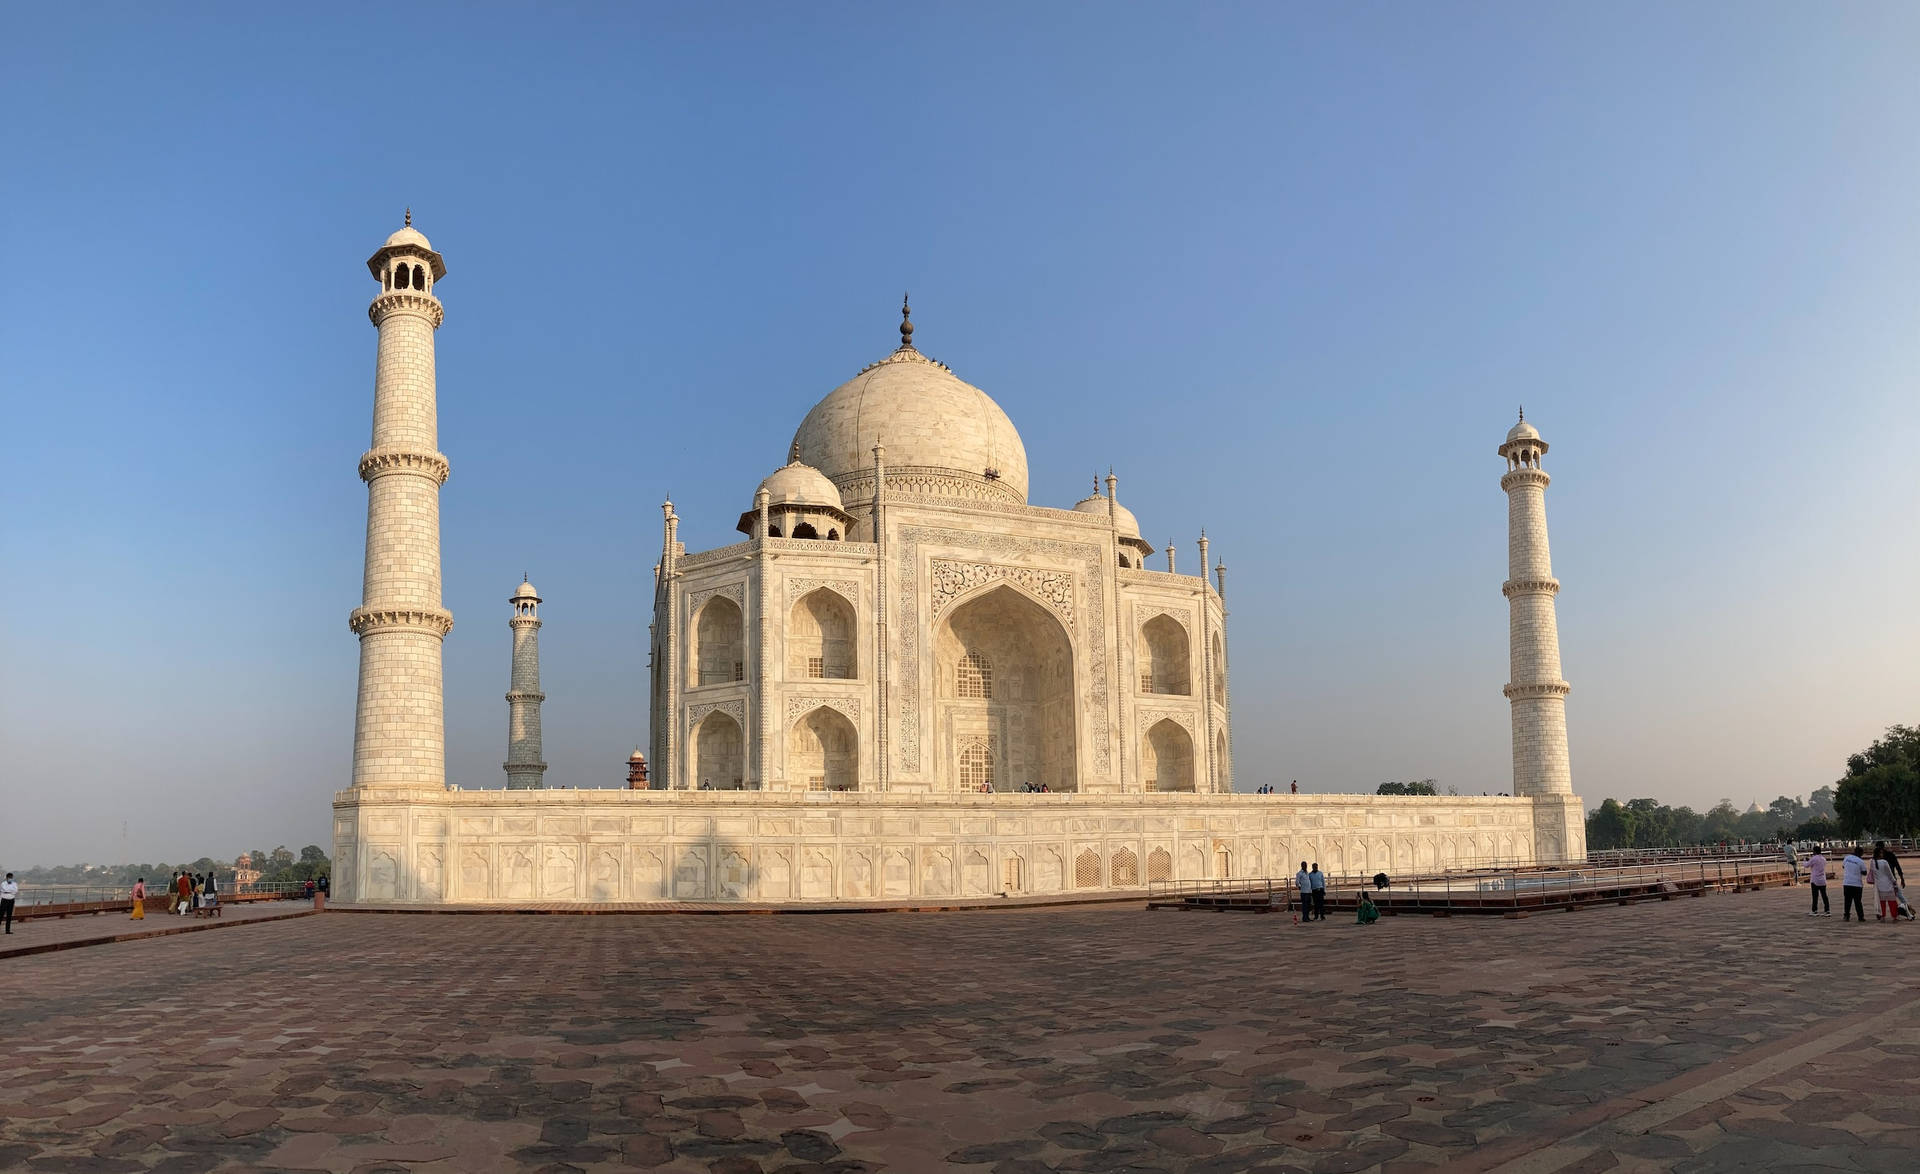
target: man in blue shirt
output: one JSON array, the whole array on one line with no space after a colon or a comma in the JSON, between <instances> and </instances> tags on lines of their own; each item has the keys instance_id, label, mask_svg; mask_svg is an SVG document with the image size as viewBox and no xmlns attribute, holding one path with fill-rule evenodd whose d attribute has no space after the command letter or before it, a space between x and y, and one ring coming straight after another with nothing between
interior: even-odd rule
<instances>
[{"instance_id":1,"label":"man in blue shirt","mask_svg":"<svg viewBox=\"0 0 1920 1174\"><path fill-rule=\"evenodd\" d=\"M1318 863L1314 862L1309 873L1309 880L1312 891L1314 918L1318 920L1326 920L1326 877L1321 871Z\"/></svg>"}]
</instances>

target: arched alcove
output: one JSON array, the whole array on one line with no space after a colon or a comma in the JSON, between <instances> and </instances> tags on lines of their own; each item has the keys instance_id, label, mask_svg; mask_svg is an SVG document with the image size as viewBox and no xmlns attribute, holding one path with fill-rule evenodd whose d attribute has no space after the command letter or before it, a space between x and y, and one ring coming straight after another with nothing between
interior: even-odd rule
<instances>
[{"instance_id":1,"label":"arched alcove","mask_svg":"<svg viewBox=\"0 0 1920 1174\"><path fill-rule=\"evenodd\" d=\"M1191 692L1190 656L1186 630L1169 616L1162 614L1154 617L1141 626L1138 642L1138 666L1140 677L1140 691L1144 693L1187 695Z\"/></svg>"},{"instance_id":2,"label":"arched alcove","mask_svg":"<svg viewBox=\"0 0 1920 1174\"><path fill-rule=\"evenodd\" d=\"M788 749L788 770L797 788L812 791L853 791L859 789L858 768L858 733L848 718L836 710L823 706L804 715L791 730Z\"/></svg>"},{"instance_id":3,"label":"arched alcove","mask_svg":"<svg viewBox=\"0 0 1920 1174\"><path fill-rule=\"evenodd\" d=\"M1231 774L1228 757L1228 739L1225 730L1216 733L1216 748L1215 769L1217 777L1217 790L1224 791L1231 791Z\"/></svg>"},{"instance_id":4,"label":"arched alcove","mask_svg":"<svg viewBox=\"0 0 1920 1174\"><path fill-rule=\"evenodd\" d=\"M937 625L933 638L939 751L935 775L942 789L967 789L962 780L975 778L984 751L989 775L998 790L1012 790L1029 781L1057 791L1078 791L1076 698L1073 651L1068 633L1053 612L1018 590L1003 583L950 608Z\"/></svg>"},{"instance_id":5,"label":"arched alcove","mask_svg":"<svg viewBox=\"0 0 1920 1174\"><path fill-rule=\"evenodd\" d=\"M1142 741L1141 766L1142 777L1153 791L1194 791L1194 756L1192 739L1182 727L1171 719L1162 719L1150 727Z\"/></svg>"},{"instance_id":6,"label":"arched alcove","mask_svg":"<svg viewBox=\"0 0 1920 1174\"><path fill-rule=\"evenodd\" d=\"M1211 639L1212 683L1215 704L1224 706L1226 702L1226 676L1224 643L1221 634L1216 631Z\"/></svg>"},{"instance_id":7,"label":"arched alcove","mask_svg":"<svg viewBox=\"0 0 1920 1174\"><path fill-rule=\"evenodd\" d=\"M715 595L702 606L694 625L694 639L691 655L695 667L694 680L698 687L744 680L745 649L742 616L739 606L725 596Z\"/></svg>"},{"instance_id":8,"label":"arched alcove","mask_svg":"<svg viewBox=\"0 0 1920 1174\"><path fill-rule=\"evenodd\" d=\"M800 598L790 612L787 634L788 679L854 679L857 675L855 616L852 606L840 593L821 587Z\"/></svg>"},{"instance_id":9,"label":"arched alcove","mask_svg":"<svg viewBox=\"0 0 1920 1174\"><path fill-rule=\"evenodd\" d=\"M692 787L724 790L741 788L744 784L744 740L740 724L728 714L716 710L708 714L696 728L693 739L693 754L688 767Z\"/></svg>"}]
</instances>

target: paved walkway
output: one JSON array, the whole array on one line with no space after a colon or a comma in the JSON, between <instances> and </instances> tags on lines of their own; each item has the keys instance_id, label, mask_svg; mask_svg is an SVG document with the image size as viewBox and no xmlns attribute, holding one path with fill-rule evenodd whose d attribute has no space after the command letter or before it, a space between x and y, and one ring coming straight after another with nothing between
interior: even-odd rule
<instances>
[{"instance_id":1,"label":"paved walkway","mask_svg":"<svg viewBox=\"0 0 1920 1174\"><path fill-rule=\"evenodd\" d=\"M323 915L219 935L198 934L4 961L7 996L0 1009L0 1170L671 1171L1198 1171L1811 1171L1910 1172L1920 1133L1920 989L1912 975L1920 928L1805 918L1802 890L1765 890L1511 920L1389 918L1372 927L1106 906L943 916L683 918Z\"/></svg>"},{"instance_id":2,"label":"paved walkway","mask_svg":"<svg viewBox=\"0 0 1920 1174\"><path fill-rule=\"evenodd\" d=\"M14 922L12 934L0 936L0 959L138 939L193 932L312 913L308 902L242 902L227 906L218 918L185 917L150 911L144 919L132 920L126 912L76 915L65 918L46 917Z\"/></svg>"}]
</instances>

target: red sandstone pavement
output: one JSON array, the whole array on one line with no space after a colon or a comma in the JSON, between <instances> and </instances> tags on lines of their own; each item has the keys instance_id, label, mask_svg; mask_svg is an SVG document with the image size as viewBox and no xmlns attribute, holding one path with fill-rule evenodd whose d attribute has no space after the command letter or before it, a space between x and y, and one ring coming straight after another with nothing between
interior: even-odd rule
<instances>
[{"instance_id":1,"label":"red sandstone pavement","mask_svg":"<svg viewBox=\"0 0 1920 1174\"><path fill-rule=\"evenodd\" d=\"M1402 918L1296 926L1282 916L1158 913L1122 906L942 915L725 918L327 915L0 961L0 1169L220 1171L855 1171L1396 1171L1803 1170L1914 1171L1920 1140L1920 990L1911 975L1920 928L1805 918L1802 890L1773 889L1514 920Z\"/></svg>"},{"instance_id":2,"label":"red sandstone pavement","mask_svg":"<svg viewBox=\"0 0 1920 1174\"><path fill-rule=\"evenodd\" d=\"M150 911L144 919L133 920L127 912L73 915L68 917L37 917L30 920L15 920L12 933L0 937L0 959L135 939L189 933L312 913L310 903L271 901L238 903L225 907L219 917L182 916Z\"/></svg>"}]
</instances>

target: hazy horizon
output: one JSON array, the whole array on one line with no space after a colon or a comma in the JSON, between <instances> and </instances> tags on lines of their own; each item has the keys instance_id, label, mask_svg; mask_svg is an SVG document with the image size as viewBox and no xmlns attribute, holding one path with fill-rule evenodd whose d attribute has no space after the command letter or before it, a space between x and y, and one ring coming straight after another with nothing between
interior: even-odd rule
<instances>
[{"instance_id":1,"label":"hazy horizon","mask_svg":"<svg viewBox=\"0 0 1920 1174\"><path fill-rule=\"evenodd\" d=\"M12 10L0 16L0 94L21 116L0 129L0 238L16 275L0 291L0 383L14 439L0 532L14 639L0 682L0 866L144 860L330 842L328 805L350 769L366 489L354 473L371 421L375 337L365 260L411 209L448 264L438 355L440 443L454 470L442 496L449 781L468 788L504 785L509 594L526 572L539 589L548 784L620 787L629 751L645 742L647 631L663 498L671 492L689 551L723 545L810 405L894 345L900 290L912 290L918 346L997 399L1025 438L1035 504L1070 506L1110 464L1147 537L1192 573L1202 526L1227 567L1236 786L1347 792L1427 776L1466 795L1510 789L1502 440L1519 404L1543 434L1575 791L1706 807L1808 795L1892 723L1920 723L1915 597L1916 293L1920 10L1899 4L1547 7L1500 3L1445 6L914 9L663 6L595 11L488 9Z\"/></svg>"}]
</instances>

